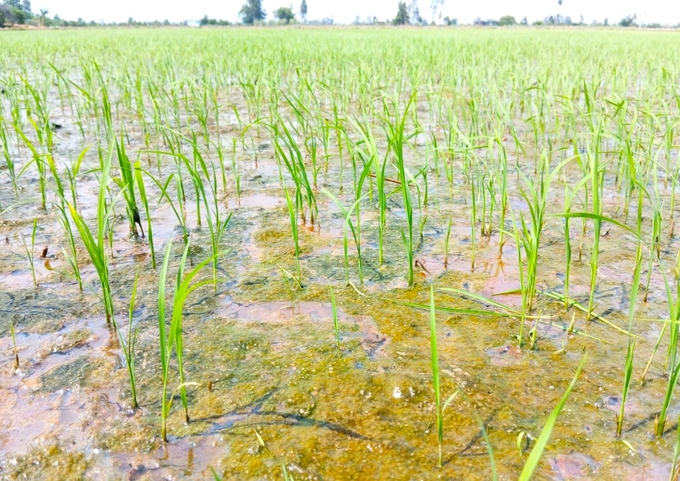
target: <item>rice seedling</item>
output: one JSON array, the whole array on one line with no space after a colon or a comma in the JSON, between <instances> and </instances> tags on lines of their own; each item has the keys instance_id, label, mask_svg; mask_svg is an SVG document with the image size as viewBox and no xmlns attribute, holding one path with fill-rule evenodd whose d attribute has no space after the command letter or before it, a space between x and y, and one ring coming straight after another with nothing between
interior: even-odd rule
<instances>
[{"instance_id":1,"label":"rice seedling","mask_svg":"<svg viewBox=\"0 0 680 481\"><path fill-rule=\"evenodd\" d=\"M521 229L519 238L527 260L526 281L526 304L527 311L532 311L536 293L537 272L541 236L545 223L545 214L549 187L567 160L561 163L551 171L549 171L549 161L545 151L541 155L541 162L538 166L538 180L534 181L520 171L519 175L523 178L526 189L520 188L521 195L525 199L529 212L530 224L525 221L524 215L520 213Z\"/></svg>"},{"instance_id":2,"label":"rice seedling","mask_svg":"<svg viewBox=\"0 0 680 481\"><path fill-rule=\"evenodd\" d=\"M346 279L346 285L350 282L349 278L348 227L351 231L357 251L357 255L358 269L360 284L364 283L363 267L361 253L361 243L359 226L360 222L359 205L366 195L358 198L350 208L346 209L338 198L330 192L323 188L323 193L331 199L339 208L344 219L343 228L343 245ZM351 218L353 213L356 213L357 223L356 228Z\"/></svg>"},{"instance_id":3,"label":"rice seedling","mask_svg":"<svg viewBox=\"0 0 680 481\"><path fill-rule=\"evenodd\" d=\"M20 364L17 345L16 340L14 323L10 321L10 333L12 340L13 349L14 355L14 369L18 369L20 365Z\"/></svg>"},{"instance_id":4,"label":"rice seedling","mask_svg":"<svg viewBox=\"0 0 680 481\"><path fill-rule=\"evenodd\" d=\"M656 185L657 180L656 175L656 169L654 169L653 188L652 193L643 186L638 187L647 195L652 207L652 224L650 233L651 237L649 244L650 246L647 269L647 273L645 285L645 291L644 302L647 302L654 262L660 260L661 238L661 231L662 215L658 189ZM641 225L637 231L641 232Z\"/></svg>"},{"instance_id":5,"label":"rice seedling","mask_svg":"<svg viewBox=\"0 0 680 481\"><path fill-rule=\"evenodd\" d=\"M633 339L632 334L635 312L642 268L642 242L638 240L635 265L629 303L628 342L625 365L620 409L618 415L616 433L617 437L621 437L623 427L625 408L632 377L635 343ZM642 219L642 213L640 208L638 214L638 232L640 231Z\"/></svg>"},{"instance_id":6,"label":"rice seedling","mask_svg":"<svg viewBox=\"0 0 680 481\"><path fill-rule=\"evenodd\" d=\"M114 314L114 308L109 279L109 259L106 252L105 235L109 224L108 219L115 200L107 208L106 196L109 180L109 174L113 150L110 149L108 155L104 157L100 175L97 207L96 230L96 240L85 221L73 205L69 204L70 213L91 260L97 272L101 286L107 324L112 322ZM111 242L112 236L108 235Z\"/></svg>"},{"instance_id":7,"label":"rice seedling","mask_svg":"<svg viewBox=\"0 0 680 481\"><path fill-rule=\"evenodd\" d=\"M122 131L120 137L120 141L116 137L115 142L116 151L121 174L121 178L115 177L113 179L118 185L123 193L125 199L128 219L130 228L130 234L136 237L139 236L136 227L138 224L142 232L142 237L144 237L144 232L141 223L135 195L135 182L132 164L129 159L126 152L123 137Z\"/></svg>"},{"instance_id":8,"label":"rice seedling","mask_svg":"<svg viewBox=\"0 0 680 481\"><path fill-rule=\"evenodd\" d=\"M668 351L666 357L666 366L668 370L668 381L661 409L655 421L655 433L656 437L662 437L665 429L666 419L670 405L680 374L680 362L678 359L678 342L680 339L680 281L677 274L680 270L680 252L676 258L675 274L676 274L674 281L675 294L667 277L664 272L664 281L666 289L668 307L669 311L669 342Z\"/></svg>"},{"instance_id":9,"label":"rice seedling","mask_svg":"<svg viewBox=\"0 0 680 481\"><path fill-rule=\"evenodd\" d=\"M240 202L241 188L241 179L240 172L237 160L237 140L233 138L232 146L231 165L234 178L234 190L237 198L237 202L241 203ZM224 173L224 168L222 165L222 170Z\"/></svg>"},{"instance_id":10,"label":"rice seedling","mask_svg":"<svg viewBox=\"0 0 680 481\"><path fill-rule=\"evenodd\" d=\"M472 169L469 170L468 181L470 185L471 197L470 220L470 231L471 253L470 255L471 259L471 272L474 273L476 256L476 237L478 217L477 216L477 195L478 189L476 177L472 177Z\"/></svg>"},{"instance_id":11,"label":"rice seedling","mask_svg":"<svg viewBox=\"0 0 680 481\"><path fill-rule=\"evenodd\" d=\"M283 459L278 459L278 463L281 468L282 474L285 481L294 481L293 476L289 472ZM259 445L273 457L277 459L270 450L264 440L256 429L254 432L257 438Z\"/></svg>"},{"instance_id":12,"label":"rice seedling","mask_svg":"<svg viewBox=\"0 0 680 481\"><path fill-rule=\"evenodd\" d=\"M274 137L274 143L280 174L281 183L284 183L283 170L284 166L295 185L295 201L297 213L301 218L302 222L306 224L305 203L309 212L311 225L314 225L316 217L318 219L318 210L314 193L304 162L304 157L296 140L290 130L282 120L268 126Z\"/></svg>"},{"instance_id":13,"label":"rice seedling","mask_svg":"<svg viewBox=\"0 0 680 481\"><path fill-rule=\"evenodd\" d=\"M83 288L82 285L82 278L78 261L74 233L64 204L60 202L57 206L60 212L59 221L62 228L66 235L69 249L68 252L64 247L63 252L72 270L80 291L82 292Z\"/></svg>"},{"instance_id":14,"label":"rice seedling","mask_svg":"<svg viewBox=\"0 0 680 481\"><path fill-rule=\"evenodd\" d=\"M516 246L518 266L518 274L520 285L520 290L522 298L521 309L520 329L517 337L518 341L518 345L521 349L524 339L524 326L526 321L528 308L531 303L531 293L528 287L528 281L526 277L521 248L522 238L520 235L518 225L515 218L513 209L510 210L513 229L513 238Z\"/></svg>"},{"instance_id":15,"label":"rice seedling","mask_svg":"<svg viewBox=\"0 0 680 481\"><path fill-rule=\"evenodd\" d=\"M18 198L19 194L18 184L17 186L18 177L16 170L15 164L10 151L10 144L7 137L6 126L3 118L0 116L0 140L2 143L2 152L5 162L12 187L16 197Z\"/></svg>"},{"instance_id":16,"label":"rice seedling","mask_svg":"<svg viewBox=\"0 0 680 481\"><path fill-rule=\"evenodd\" d=\"M442 403L440 388L440 383L439 364L436 325L436 313L434 295L434 286L430 285L430 327L431 361L432 376L435 402L438 449L438 459L437 466L441 468L443 459L442 450L444 430L443 419L444 411L460 392L456 391L451 395Z\"/></svg>"},{"instance_id":17,"label":"rice seedling","mask_svg":"<svg viewBox=\"0 0 680 481\"><path fill-rule=\"evenodd\" d=\"M77 178L81 168L83 160L90 149L89 147L84 148L70 167L67 164L66 170L69 182L71 197L71 201L73 206L77 209L77 201L78 197L77 192Z\"/></svg>"},{"instance_id":18,"label":"rice seedling","mask_svg":"<svg viewBox=\"0 0 680 481\"><path fill-rule=\"evenodd\" d=\"M447 268L449 261L449 247L450 237L453 217L449 216L446 232L444 239L444 267Z\"/></svg>"},{"instance_id":19,"label":"rice seedling","mask_svg":"<svg viewBox=\"0 0 680 481\"><path fill-rule=\"evenodd\" d=\"M166 245L165 255L159 278L158 301L159 338L161 364L162 388L161 407L161 436L163 441L167 443L167 419L169 415L175 393L179 391L183 407L185 422L189 424L188 402L186 387L197 383L188 383L185 379L183 360L183 334L182 329L184 304L189 295L197 289L212 282L211 280L192 282L203 267L212 262L213 258L208 258L197 265L185 275L184 271L189 250L189 243L186 244L179 264L172 301L171 322L167 327L166 310L166 281L173 239L169 239ZM168 398L168 391L170 380L170 367L173 351L177 362L177 369L179 373L179 384Z\"/></svg>"},{"instance_id":20,"label":"rice seedling","mask_svg":"<svg viewBox=\"0 0 680 481\"><path fill-rule=\"evenodd\" d=\"M142 173L141 163L138 160L134 165L134 174L137 187L140 196L140 200L144 208L145 214L147 221L147 226L148 244L150 249L152 262L152 268L156 270L156 263L155 248L153 240L153 231L150 210Z\"/></svg>"},{"instance_id":21,"label":"rice seedling","mask_svg":"<svg viewBox=\"0 0 680 481\"><path fill-rule=\"evenodd\" d=\"M132 409L135 410L138 408L135 374L135 359L134 354L136 339L139 332L139 328L133 332L133 316L135 308L135 304L139 274L137 271L133 282L130 300L128 314L128 323L127 336L124 337L116 321L112 318L112 322L122 348L127 368L131 391L132 403Z\"/></svg>"},{"instance_id":22,"label":"rice seedling","mask_svg":"<svg viewBox=\"0 0 680 481\"><path fill-rule=\"evenodd\" d=\"M189 172L197 192L204 203L206 219L209 230L212 254L213 285L215 290L217 289L217 277L218 263L220 251L220 244L225 232L231 218L231 214L223 219L219 206L217 183L217 177L215 173L214 165L212 165L212 177L194 139L192 144L193 148L194 162L192 166L186 157L182 157L186 167ZM204 181L200 174L206 179L209 189L210 197L206 191Z\"/></svg>"},{"instance_id":23,"label":"rice seedling","mask_svg":"<svg viewBox=\"0 0 680 481\"><path fill-rule=\"evenodd\" d=\"M409 110L415 99L416 95L415 92L409 100L404 109L403 113L400 114L395 110L393 119L389 120L389 110L387 104L384 102L384 109L388 117L384 125L389 146L395 160L402 192L403 206L406 215L407 227L406 233L402 230L402 239L404 243L408 265L408 282L409 286L414 286L414 250L413 227L414 221L413 212L413 208L409 186L410 180L407 176L407 170L405 165L404 150L404 145L409 138L405 135L406 123Z\"/></svg>"},{"instance_id":24,"label":"rice seedling","mask_svg":"<svg viewBox=\"0 0 680 481\"><path fill-rule=\"evenodd\" d=\"M499 219L499 259L502 254L504 244L505 226L506 215L508 211L509 204L508 189L508 162L506 149L498 135L493 139L499 151L499 163L498 170L496 173L498 180L498 184L500 192Z\"/></svg>"},{"instance_id":25,"label":"rice seedling","mask_svg":"<svg viewBox=\"0 0 680 481\"><path fill-rule=\"evenodd\" d=\"M591 270L590 281L590 290L588 306L587 319L590 320L592 311L593 311L598 268L602 222L601 218L602 214L602 205L601 201L604 179L604 167L600 165L599 152L599 148L600 138L598 129L598 133L594 139L594 149L588 147L587 152L590 170L592 206L593 220L594 229L593 236L593 243L590 261Z\"/></svg>"},{"instance_id":26,"label":"rice seedling","mask_svg":"<svg viewBox=\"0 0 680 481\"><path fill-rule=\"evenodd\" d=\"M489 457L489 463L491 471L491 479L494 481L498 481L498 476L493 447L489 437L485 422L481 417L478 410L471 401L467 395L460 389L453 394L460 394L472 409L473 415L480 429L481 437L486 445L487 452Z\"/></svg>"},{"instance_id":27,"label":"rice seedling","mask_svg":"<svg viewBox=\"0 0 680 481\"><path fill-rule=\"evenodd\" d=\"M47 181L45 164L42 158L42 155L37 148L26 135L19 124L15 123L14 127L18 135L22 138L24 143L28 147L32 154L32 160L23 167L18 176L21 176L31 164L35 164L38 173L40 197L41 199L41 208L46 211L47 207Z\"/></svg>"},{"instance_id":28,"label":"rice seedling","mask_svg":"<svg viewBox=\"0 0 680 481\"><path fill-rule=\"evenodd\" d=\"M585 363L586 356L584 355L579 366L576 371L568 387L548 418L519 476L519 481L527 481L531 479L539 463L545 449L549 441L558 417L575 385Z\"/></svg>"},{"instance_id":29,"label":"rice seedling","mask_svg":"<svg viewBox=\"0 0 680 481\"><path fill-rule=\"evenodd\" d=\"M339 323L337 307L335 296L332 287L329 285L331 304L332 317L335 334L336 343L336 347L340 352L340 338Z\"/></svg>"},{"instance_id":30,"label":"rice seedling","mask_svg":"<svg viewBox=\"0 0 680 481\"><path fill-rule=\"evenodd\" d=\"M34 261L35 242L35 238L37 229L37 218L35 218L32 227L30 248L29 248L23 235L21 235L30 268L33 281L35 287L38 287L38 282L36 277Z\"/></svg>"},{"instance_id":31,"label":"rice seedling","mask_svg":"<svg viewBox=\"0 0 680 481\"><path fill-rule=\"evenodd\" d=\"M568 302L569 296L569 286L571 275L572 251L570 229L570 217L566 216L564 219L564 231L565 253L564 289L564 295L565 301L564 305L565 311L569 306ZM569 191L568 186L565 185L564 203L564 212L568 215L571 211L571 206L574 198L584 184L588 181L588 177L586 177L571 191Z\"/></svg>"},{"instance_id":32,"label":"rice seedling","mask_svg":"<svg viewBox=\"0 0 680 481\"><path fill-rule=\"evenodd\" d=\"M364 160L365 164L372 169L371 178L375 177L377 194L379 216L378 225L378 262L381 266L384 261L384 242L387 219L387 199L388 195L386 189L386 170L388 162L387 155L380 161L376 142L372 130L371 126L367 119L360 123L357 119L353 119L352 122L356 130L360 132L361 138L355 147ZM373 191L369 191L369 196L372 192Z\"/></svg>"},{"instance_id":33,"label":"rice seedling","mask_svg":"<svg viewBox=\"0 0 680 481\"><path fill-rule=\"evenodd\" d=\"M302 288L302 277L300 261L300 255L299 232L297 222L298 211L296 204L293 203L288 189L284 184L283 189L284 191L291 229L291 233L294 245L294 251L296 266L296 275L291 276L296 282L299 287Z\"/></svg>"}]
</instances>

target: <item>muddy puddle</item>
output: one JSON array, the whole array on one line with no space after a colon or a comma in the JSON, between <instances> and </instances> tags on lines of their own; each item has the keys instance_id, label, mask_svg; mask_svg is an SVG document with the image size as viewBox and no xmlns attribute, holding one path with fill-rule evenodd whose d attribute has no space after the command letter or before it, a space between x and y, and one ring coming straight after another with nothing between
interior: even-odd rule
<instances>
[{"instance_id":1,"label":"muddy puddle","mask_svg":"<svg viewBox=\"0 0 680 481\"><path fill-rule=\"evenodd\" d=\"M284 479L283 469L296 480L391 479L397 480L492 479L487 433L500 479L516 479L554 406L558 403L585 354L585 367L556 424L535 479L668 479L680 407L672 401L663 438L652 436L668 380L663 358L668 347L665 337L642 383L640 378L668 316L664 279L654 263L648 291L641 289L633 331L636 340L633 384L627 401L623 437L615 436L628 341L627 328L636 240L615 225L605 225L601 242L595 312L602 317L589 320L578 306L568 306L548 294L563 292L565 279L564 218L549 216L541 235L536 307L522 323L517 245L499 232L497 209L491 236L481 236L479 223L470 230L470 186L463 176L465 158L442 159L442 171L428 168L428 203L416 208L414 286L408 287L404 242L407 217L396 185L390 185L383 262L379 261L379 218L375 196L361 202L360 229L356 242L341 209L323 190L331 191L344 207L354 203L352 162L347 151L332 147L316 168L318 219L298 218L302 288L295 280L295 249L281 177L288 178L265 131L249 130L245 141L231 106L246 117L249 109L242 91L233 84L220 93L224 108L221 127L210 124L211 136L221 135L224 145L235 145L235 167L226 159L226 190L218 178L217 209L232 216L222 238L215 285L209 264L195 278L208 283L190 293L183 307L183 350L190 423L186 420L176 391L168 420L168 443L161 440L161 370L158 315L158 286L164 250L171 238L166 303L169 312L185 234L190 243L186 271L212 256L205 212L186 172L166 155L158 164L141 135L142 123L120 103L121 116L130 116L128 148L160 182L146 181L157 266L154 270L148 238L131 236L123 200L114 206L106 238L115 318L127 340L131 287L138 276L138 290L131 316L139 409L133 410L123 345L105 318L97 273L76 233L83 288L81 292L70 268L68 238L59 221L54 183L50 180L47 210L40 209L34 168L21 177L21 200L16 199L5 174L0 182L0 479L213 479L213 471L228 480ZM442 397L461 392L444 412L443 467L438 468L428 306L430 285L458 291L436 291ZM583 233L580 219L571 221L572 256L569 294L580 306L588 303L592 228ZM67 164L87 146L98 145L94 134L80 138L74 116L55 99L52 108L62 126L55 134L55 156ZM94 150L86 155L76 189L78 209L92 226L96 214L98 158ZM605 202L607 213L623 223L621 190L607 174ZM510 176L510 204L516 214L529 212L517 178ZM415 173L428 155L422 135L406 155ZM661 247L664 266L673 265L680 240L665 234ZM546 202L551 215L563 212L563 184L557 181ZM193 113L181 111L180 124L188 131L201 132ZM170 392L179 388L176 356L172 356ZM184 174L184 198L168 179ZM675 194L671 185L659 186L664 203ZM330 287L337 301L338 334L336 338ZM218 156L211 146L204 157L218 169ZM564 181L573 186L580 172L568 169ZM31 160L24 147L16 152L22 167ZM442 129L424 122L423 129L443 137ZM360 279L356 243L362 251L363 284ZM32 253L30 247L34 218L38 226ZM453 183L446 179L445 166L455 172ZM427 112L427 102L422 98L416 107ZM235 193L236 171L241 192ZM303 164L312 172L310 157Z\"/></svg>"}]
</instances>

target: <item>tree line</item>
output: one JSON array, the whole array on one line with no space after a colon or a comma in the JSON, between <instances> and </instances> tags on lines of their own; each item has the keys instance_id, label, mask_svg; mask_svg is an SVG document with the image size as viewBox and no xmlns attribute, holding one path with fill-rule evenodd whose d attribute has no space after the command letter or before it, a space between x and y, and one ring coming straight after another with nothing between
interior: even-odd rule
<instances>
[{"instance_id":1,"label":"tree line","mask_svg":"<svg viewBox=\"0 0 680 481\"><path fill-rule=\"evenodd\" d=\"M96 26L101 24L93 22L85 22L80 18L75 21L61 20L58 15L48 18L48 9L40 9L38 13L32 12L30 0L0 0L0 27L9 24L17 25L64 26ZM373 17L363 22L357 17L354 24L428 25L428 21L421 15L418 0L398 1L396 14L393 19L382 22ZM267 19L267 13L262 6L262 0L245 0L239 13L240 21L247 26L262 23ZM307 23L308 8L306 0L301 0L298 12L300 19L297 18L292 6L278 8L272 12L273 18L271 23L278 24ZM493 19L484 20L478 17L473 23L478 26L499 26L528 25L526 17L518 22L513 15L504 15L497 20ZM438 22L447 25L457 25L457 18L442 17L442 10L446 0L431 0L431 24ZM582 16L579 22L572 22L571 18L557 14L536 22L532 25L585 25ZM173 23L168 21L138 22L131 17L123 24L113 23L108 25L153 26L187 25L189 22ZM227 26L232 24L226 20L210 18L206 15L197 23L201 26ZM615 24L622 27L638 26L637 17L628 15ZM313 23L326 25L335 23L331 17ZM606 18L603 23L593 22L593 25L610 26ZM644 27L663 27L659 24L648 24ZM562 4L562 0L558 0L558 6Z\"/></svg>"}]
</instances>

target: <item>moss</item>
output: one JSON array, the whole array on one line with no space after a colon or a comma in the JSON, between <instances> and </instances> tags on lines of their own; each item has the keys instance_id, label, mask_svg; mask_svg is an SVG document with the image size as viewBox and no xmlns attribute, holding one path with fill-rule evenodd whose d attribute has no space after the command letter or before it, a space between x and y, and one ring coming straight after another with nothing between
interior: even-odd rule
<instances>
[{"instance_id":1,"label":"moss","mask_svg":"<svg viewBox=\"0 0 680 481\"><path fill-rule=\"evenodd\" d=\"M81 356L72 362L62 365L41 377L41 381L40 392L54 392L61 389L71 389L88 386L91 382L93 373L98 369L102 369L105 364L103 360L86 356Z\"/></svg>"},{"instance_id":2,"label":"moss","mask_svg":"<svg viewBox=\"0 0 680 481\"><path fill-rule=\"evenodd\" d=\"M53 354L64 354L73 349L84 346L92 336L92 332L87 329L78 329L73 331L69 331L61 335L52 341L43 346L44 355Z\"/></svg>"},{"instance_id":3,"label":"moss","mask_svg":"<svg viewBox=\"0 0 680 481\"><path fill-rule=\"evenodd\" d=\"M26 455L15 459L16 463L7 464L10 468L2 476L15 480L26 479L49 479L69 481L83 480L90 464L83 453L67 451L57 443L49 442L42 446L34 449Z\"/></svg>"}]
</instances>

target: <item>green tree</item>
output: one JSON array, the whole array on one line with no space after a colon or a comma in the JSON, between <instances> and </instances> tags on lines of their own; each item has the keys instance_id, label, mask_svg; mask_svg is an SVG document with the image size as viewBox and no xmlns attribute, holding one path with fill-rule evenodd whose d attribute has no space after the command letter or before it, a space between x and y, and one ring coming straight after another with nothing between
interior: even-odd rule
<instances>
[{"instance_id":1,"label":"green tree","mask_svg":"<svg viewBox=\"0 0 680 481\"><path fill-rule=\"evenodd\" d=\"M290 7L281 7L273 12L274 17L285 23L290 23L295 20L295 16Z\"/></svg>"},{"instance_id":2,"label":"green tree","mask_svg":"<svg viewBox=\"0 0 680 481\"><path fill-rule=\"evenodd\" d=\"M306 22L307 12L308 10L306 0L302 0L302 2L300 8L300 12L301 18L303 22Z\"/></svg>"},{"instance_id":3,"label":"green tree","mask_svg":"<svg viewBox=\"0 0 680 481\"><path fill-rule=\"evenodd\" d=\"M258 21L264 20L266 17L266 13L262 7L262 0L247 0L240 10L239 14L244 24L251 25Z\"/></svg>"},{"instance_id":4,"label":"green tree","mask_svg":"<svg viewBox=\"0 0 680 481\"><path fill-rule=\"evenodd\" d=\"M631 16L629 15L620 20L619 25L622 27L628 27L635 26L636 15Z\"/></svg>"},{"instance_id":5,"label":"green tree","mask_svg":"<svg viewBox=\"0 0 680 481\"><path fill-rule=\"evenodd\" d=\"M498 22L500 26L507 26L516 25L516 21L514 17L514 16L509 15L505 15L500 18Z\"/></svg>"},{"instance_id":6,"label":"green tree","mask_svg":"<svg viewBox=\"0 0 680 481\"><path fill-rule=\"evenodd\" d=\"M405 2L398 2L398 12L392 23L395 25L406 25L410 23L409 15L407 7Z\"/></svg>"},{"instance_id":7,"label":"green tree","mask_svg":"<svg viewBox=\"0 0 680 481\"><path fill-rule=\"evenodd\" d=\"M49 12L48 9L40 9L40 13L39 17L40 23L43 27L45 24L46 17Z\"/></svg>"},{"instance_id":8,"label":"green tree","mask_svg":"<svg viewBox=\"0 0 680 481\"><path fill-rule=\"evenodd\" d=\"M20 9L13 9L13 14L15 18L15 22L20 25L21 25L25 24L27 16L27 14L24 10Z\"/></svg>"}]
</instances>

